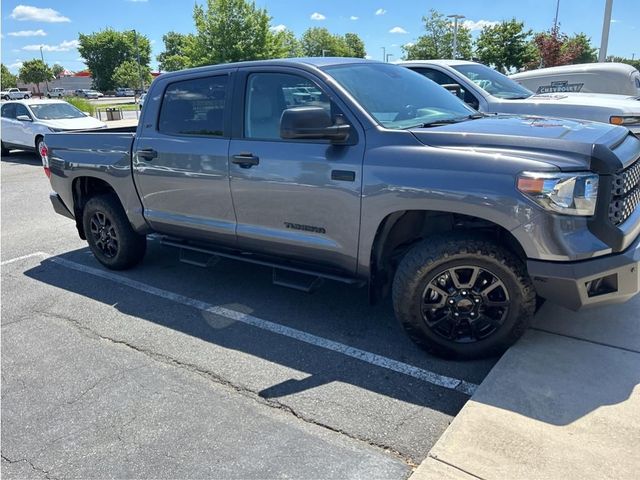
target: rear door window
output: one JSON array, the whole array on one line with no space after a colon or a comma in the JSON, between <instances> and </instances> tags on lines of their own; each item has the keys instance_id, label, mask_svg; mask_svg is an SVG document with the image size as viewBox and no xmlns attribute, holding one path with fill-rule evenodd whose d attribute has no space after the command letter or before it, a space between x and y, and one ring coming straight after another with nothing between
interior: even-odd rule
<instances>
[{"instance_id":1,"label":"rear door window","mask_svg":"<svg viewBox=\"0 0 640 480\"><path fill-rule=\"evenodd\" d=\"M228 83L228 75L215 76L186 80L172 83L167 87L163 99L160 113L158 129L161 133L176 135L191 135L221 137L225 135L224 122Z\"/></svg>"}]
</instances>

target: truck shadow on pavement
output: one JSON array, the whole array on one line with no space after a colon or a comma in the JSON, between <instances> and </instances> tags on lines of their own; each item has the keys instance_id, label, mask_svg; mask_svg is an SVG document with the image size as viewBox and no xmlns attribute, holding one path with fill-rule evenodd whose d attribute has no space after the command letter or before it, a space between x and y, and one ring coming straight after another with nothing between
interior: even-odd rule
<instances>
[{"instance_id":1,"label":"truck shadow on pavement","mask_svg":"<svg viewBox=\"0 0 640 480\"><path fill-rule=\"evenodd\" d=\"M151 242L145 260L137 269L115 274L187 297L251 315L422 368L443 375L479 383L495 363L495 359L472 362L452 362L432 357L415 347L405 336L395 319L388 301L377 307L367 305L367 291L328 282L316 294L310 295L271 285L271 270L224 259L214 267L204 269L180 263L175 250ZM32 279L113 307L126 315L162 326L226 349L242 352L309 375L301 381L292 377L254 392L266 399L273 399L303 392L335 382L343 382L397 400L439 411L447 415L456 415L469 397L463 393L438 386L325 349L179 304L85 273L69 269L48 259L24 273ZM122 337L114 327L89 315L77 315L72 321L101 335ZM103 270L85 248L57 256L62 259ZM159 335L157 329L149 329L151 335ZM203 365L210 369L212 363L203 361ZM66 312L51 312L57 315L70 315ZM165 340L172 340L170 335L162 334ZM138 323L136 329L146 328Z\"/></svg>"}]
</instances>

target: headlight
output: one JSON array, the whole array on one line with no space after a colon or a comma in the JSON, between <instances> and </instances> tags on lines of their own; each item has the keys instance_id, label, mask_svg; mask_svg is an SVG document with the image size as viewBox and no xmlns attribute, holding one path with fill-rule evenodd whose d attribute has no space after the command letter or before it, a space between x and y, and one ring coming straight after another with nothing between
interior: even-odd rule
<instances>
[{"instance_id":1,"label":"headlight","mask_svg":"<svg viewBox=\"0 0 640 480\"><path fill-rule=\"evenodd\" d=\"M640 116L610 116L610 123L616 125L629 125L640 124Z\"/></svg>"},{"instance_id":2,"label":"headlight","mask_svg":"<svg viewBox=\"0 0 640 480\"><path fill-rule=\"evenodd\" d=\"M595 212L599 180L599 176L591 173L556 173L534 172L523 172L517 179L517 189L522 192L544 208L561 214L583 216L592 216Z\"/></svg>"}]
</instances>

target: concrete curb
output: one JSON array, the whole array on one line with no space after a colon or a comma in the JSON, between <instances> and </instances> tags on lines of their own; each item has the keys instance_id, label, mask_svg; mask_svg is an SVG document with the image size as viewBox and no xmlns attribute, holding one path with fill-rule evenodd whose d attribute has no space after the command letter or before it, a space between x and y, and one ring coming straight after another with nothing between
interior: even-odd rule
<instances>
[{"instance_id":1,"label":"concrete curb","mask_svg":"<svg viewBox=\"0 0 640 480\"><path fill-rule=\"evenodd\" d=\"M640 353L550 333L530 330L521 341L503 356L430 452L428 457L411 476L412 480L439 479L536 479L561 478L565 480L636 479L640 469Z\"/></svg>"}]
</instances>

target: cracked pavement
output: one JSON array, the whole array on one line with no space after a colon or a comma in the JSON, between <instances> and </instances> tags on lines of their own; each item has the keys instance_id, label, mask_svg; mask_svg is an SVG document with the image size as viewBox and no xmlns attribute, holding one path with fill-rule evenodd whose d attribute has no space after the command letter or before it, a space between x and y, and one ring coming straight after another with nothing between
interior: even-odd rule
<instances>
[{"instance_id":1,"label":"cracked pavement","mask_svg":"<svg viewBox=\"0 0 640 480\"><path fill-rule=\"evenodd\" d=\"M34 256L2 266L2 478L377 478L404 479L410 475L467 400L469 396L323 349L164 299ZM177 252L150 241L148 256L140 267L119 275L204 302L246 313L440 374L479 384L496 361L448 362L430 357L412 345L395 322L389 303L369 308L365 291L328 283L313 296L272 286L268 269L223 260L208 270L178 263ZM99 268L70 221L55 214L48 203L49 186L35 155L13 153L2 161L2 261L42 251L79 264Z\"/></svg>"}]
</instances>

